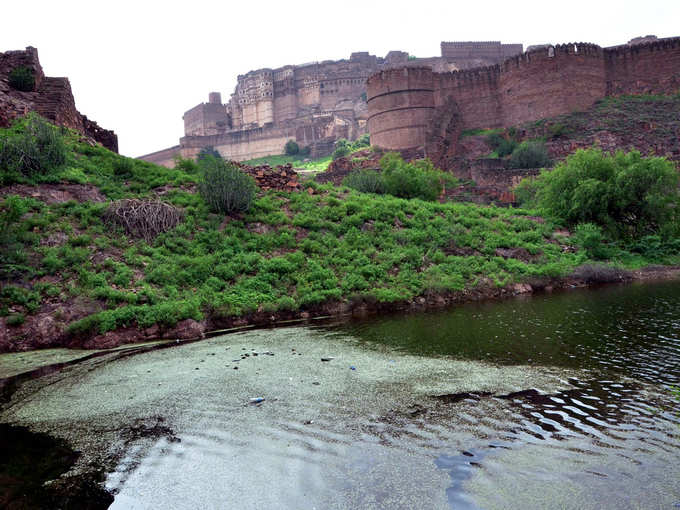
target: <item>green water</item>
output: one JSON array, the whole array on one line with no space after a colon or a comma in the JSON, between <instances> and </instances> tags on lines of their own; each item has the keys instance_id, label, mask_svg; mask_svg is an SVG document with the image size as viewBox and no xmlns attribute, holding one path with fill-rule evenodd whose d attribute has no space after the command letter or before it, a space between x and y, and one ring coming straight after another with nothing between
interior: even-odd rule
<instances>
[{"instance_id":1,"label":"green water","mask_svg":"<svg viewBox=\"0 0 680 510\"><path fill-rule=\"evenodd\" d=\"M84 487L103 476L114 499L111 509L186 508L402 509L554 508L579 509L672 508L680 502L680 405L670 389L680 383L680 282L617 286L462 306L447 311L376 317L330 325L250 331L183 345L106 353L52 370L39 370L39 378L15 378L0 411L0 422L57 437L57 444L81 452L68 475L86 474L85 482L62 486L81 488L76 494L83 508L89 507ZM0 364L16 364L16 357L0 357ZM20 445L5 449L21 457ZM250 398L265 398L254 406ZM31 367L30 356L20 360Z\"/></svg>"},{"instance_id":2,"label":"green water","mask_svg":"<svg viewBox=\"0 0 680 510\"><path fill-rule=\"evenodd\" d=\"M680 282L608 286L595 290L581 289L560 293L517 298L509 301L472 304L445 311L373 318L361 321L354 321L328 330L350 335L369 345L387 345L406 352L427 356L444 355L511 365L530 364L598 370L668 385L680 384Z\"/></svg>"}]
</instances>

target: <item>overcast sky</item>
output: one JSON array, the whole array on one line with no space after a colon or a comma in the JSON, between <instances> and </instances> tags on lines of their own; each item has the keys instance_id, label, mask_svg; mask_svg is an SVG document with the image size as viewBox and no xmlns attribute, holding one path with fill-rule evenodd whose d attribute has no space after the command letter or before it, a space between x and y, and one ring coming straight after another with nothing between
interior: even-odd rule
<instances>
[{"instance_id":1,"label":"overcast sky","mask_svg":"<svg viewBox=\"0 0 680 510\"><path fill-rule=\"evenodd\" d=\"M36 46L46 75L69 77L79 111L118 134L121 154L137 156L176 145L183 133L182 112L206 100L209 91L220 91L225 103L235 87L237 75L254 69L349 57L351 52L363 50L382 57L390 50L403 50L420 57L440 55L439 41L494 40L527 45L547 43L591 42L604 46L621 44L636 36L652 34L662 37L680 36L680 0L560 1L370 1L223 1L101 1L38 0L19 2L7 0L0 9L0 51Z\"/></svg>"}]
</instances>

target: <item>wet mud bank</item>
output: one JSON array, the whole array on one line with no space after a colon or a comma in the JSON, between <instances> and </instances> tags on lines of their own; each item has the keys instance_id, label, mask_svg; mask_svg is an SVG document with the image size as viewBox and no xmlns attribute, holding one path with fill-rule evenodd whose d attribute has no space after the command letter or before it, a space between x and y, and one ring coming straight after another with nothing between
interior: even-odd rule
<instances>
[{"instance_id":1,"label":"wet mud bank","mask_svg":"<svg viewBox=\"0 0 680 510\"><path fill-rule=\"evenodd\" d=\"M70 476L62 476L73 467L81 454L72 449L66 441L43 433L31 432L27 427L0 424L0 507L13 510L34 509L50 509L95 510L108 508L114 500L113 496L101 486L106 474L100 471L93 471Z\"/></svg>"},{"instance_id":2,"label":"wet mud bank","mask_svg":"<svg viewBox=\"0 0 680 510\"><path fill-rule=\"evenodd\" d=\"M121 328L101 334L91 333L73 334L55 327L54 333L42 332L39 343L32 341L30 334L19 340L17 334L9 330L0 334L0 352L14 352L45 348L64 347L74 349L109 349L123 345L164 339L169 340L196 340L231 330L249 327L273 327L295 323L304 323L310 319L352 317L363 317L380 314L403 313L442 309L470 302L507 299L516 296L630 282L680 279L680 267L664 266L654 266L632 271L612 269L604 271L600 268L585 268L568 277L547 279L535 279L498 288L491 282L483 282L474 288L455 292L429 293L410 300L384 303L364 298L352 299L346 302L328 302L302 310L269 312L260 311L237 317L219 317L211 316L201 321L190 319L183 320L172 327L157 325L144 329L133 327ZM41 318L29 318L24 328L30 331Z\"/></svg>"}]
</instances>

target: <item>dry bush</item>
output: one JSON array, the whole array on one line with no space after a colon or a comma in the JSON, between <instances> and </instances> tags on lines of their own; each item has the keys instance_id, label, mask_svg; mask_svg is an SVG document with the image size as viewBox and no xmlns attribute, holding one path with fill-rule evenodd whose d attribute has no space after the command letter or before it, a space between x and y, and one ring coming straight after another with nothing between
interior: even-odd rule
<instances>
[{"instance_id":1,"label":"dry bush","mask_svg":"<svg viewBox=\"0 0 680 510\"><path fill-rule=\"evenodd\" d=\"M128 235L150 241L159 234L175 227L183 220L184 215L181 210L167 203L160 201L133 199L124 199L112 203L103 214L104 220L108 223L122 226Z\"/></svg>"},{"instance_id":2,"label":"dry bush","mask_svg":"<svg viewBox=\"0 0 680 510\"><path fill-rule=\"evenodd\" d=\"M597 283L612 283L630 280L632 276L630 272L626 270L608 266L593 264L586 264L575 268L575 269L571 276L590 284Z\"/></svg>"}]
</instances>

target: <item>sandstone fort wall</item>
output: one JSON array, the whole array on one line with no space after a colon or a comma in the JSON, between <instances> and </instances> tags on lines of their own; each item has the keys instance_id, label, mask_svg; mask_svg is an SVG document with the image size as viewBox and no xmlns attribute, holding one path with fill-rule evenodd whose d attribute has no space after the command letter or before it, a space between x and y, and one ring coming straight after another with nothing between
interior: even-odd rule
<instances>
[{"instance_id":1,"label":"sandstone fort wall","mask_svg":"<svg viewBox=\"0 0 680 510\"><path fill-rule=\"evenodd\" d=\"M406 66L377 73L368 78L367 87L369 121L368 127L372 143L385 149L400 150L426 146L432 133L457 132L468 129L506 127L587 108L606 95L650 93L672 93L680 90L680 38L660 40L640 45L606 48L584 43L544 47L507 59L499 65L445 73L427 72L427 68ZM434 125L442 119L458 124L454 126ZM450 115L444 115L441 109L455 109Z\"/></svg>"}]
</instances>

